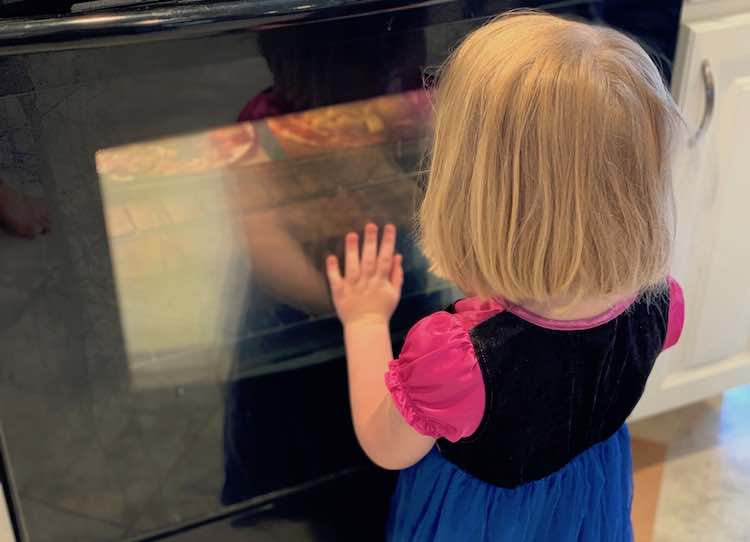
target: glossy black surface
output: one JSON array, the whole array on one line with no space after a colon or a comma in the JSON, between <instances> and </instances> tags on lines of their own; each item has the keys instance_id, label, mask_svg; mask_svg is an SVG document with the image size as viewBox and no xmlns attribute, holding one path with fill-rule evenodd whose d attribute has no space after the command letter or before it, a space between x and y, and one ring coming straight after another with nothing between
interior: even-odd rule
<instances>
[{"instance_id":1,"label":"glossy black surface","mask_svg":"<svg viewBox=\"0 0 750 542\"><path fill-rule=\"evenodd\" d=\"M230 33L215 25L186 40L179 31L163 33L158 41L112 46L84 41L85 49L71 50L21 34L17 39L42 51L27 55L8 48L0 59L0 341L0 406L5 458L25 540L43 542L143 540L170 537L175 540L353 540L356 529L375 540L381 535L391 476L370 467L355 443L350 425L339 327L330 311L319 267L326 252L339 250L341 234L370 220L393 220L408 232L424 143L419 137L392 137L375 144L299 156L275 140L256 109L251 117L269 161L211 169L183 176L167 172L126 183L98 174L96 164L99 151L232 125L250 102L271 87L283 107L273 115L415 90L460 38L493 13L537 3L471 0L261 30L249 21ZM680 3L662 2L656 7L630 2L567 3L556 11L595 20L611 18L643 39L650 51L668 65L673 52ZM399 240L408 264L405 296L392 325L396 344L416 318L449 304L457 293L427 273L425 261L406 234ZM241 187L241 197L227 197L226 186Z\"/></svg>"},{"instance_id":2,"label":"glossy black surface","mask_svg":"<svg viewBox=\"0 0 750 542\"><path fill-rule=\"evenodd\" d=\"M91 47L210 35L236 30L260 29L264 27L305 23L314 21L410 9L419 4L426 5L445 3L450 0L426 0L421 2L372 0L238 0L219 2L173 2L151 3L107 9L61 14L51 17L38 16L30 17L17 16L0 21L0 54L11 52L32 52L83 47Z\"/></svg>"}]
</instances>

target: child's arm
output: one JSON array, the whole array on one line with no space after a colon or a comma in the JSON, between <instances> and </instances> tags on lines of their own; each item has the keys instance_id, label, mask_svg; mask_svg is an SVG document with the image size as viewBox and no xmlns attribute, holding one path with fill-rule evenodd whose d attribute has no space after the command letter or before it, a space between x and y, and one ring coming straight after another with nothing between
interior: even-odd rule
<instances>
[{"instance_id":1,"label":"child's arm","mask_svg":"<svg viewBox=\"0 0 750 542\"><path fill-rule=\"evenodd\" d=\"M273 298L312 315L327 313L332 309L328 290L324 276L311 262L298 242L294 240L278 217L274 212L249 213L240 221L245 237L245 244L251 259L252 271L260 284L270 293ZM249 187L254 183L243 183L243 187Z\"/></svg>"},{"instance_id":2,"label":"child's arm","mask_svg":"<svg viewBox=\"0 0 750 542\"><path fill-rule=\"evenodd\" d=\"M379 252L377 245L377 226L369 223L366 227L361 260L359 253L359 240L357 234L351 233L346 236L345 259L345 276L341 275L337 258L331 255L326 264L335 306L343 325L346 346L352 416L358 441L370 459L384 468L399 469L413 465L433 447L435 439L420 434L408 425L395 406L386 388L384 375L393 356L388 323L399 299L403 280L402 256L394 255L396 231L392 224L385 227Z\"/></svg>"}]
</instances>

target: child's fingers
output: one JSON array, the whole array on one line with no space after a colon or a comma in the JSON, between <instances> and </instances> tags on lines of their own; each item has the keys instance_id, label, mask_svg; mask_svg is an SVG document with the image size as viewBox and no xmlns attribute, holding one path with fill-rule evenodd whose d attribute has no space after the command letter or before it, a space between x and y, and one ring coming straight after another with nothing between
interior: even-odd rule
<instances>
[{"instance_id":1,"label":"child's fingers","mask_svg":"<svg viewBox=\"0 0 750 542\"><path fill-rule=\"evenodd\" d=\"M390 272L390 281L399 292L400 292L403 285L404 276L403 265L403 256L397 253L393 259L393 263L392 268Z\"/></svg>"},{"instance_id":2,"label":"child's fingers","mask_svg":"<svg viewBox=\"0 0 750 542\"><path fill-rule=\"evenodd\" d=\"M329 255L326 260L326 269L328 278L332 291L336 291L341 287L343 280L340 270L339 266L338 259L335 255Z\"/></svg>"},{"instance_id":3,"label":"child's fingers","mask_svg":"<svg viewBox=\"0 0 750 542\"><path fill-rule=\"evenodd\" d=\"M387 224L384 228L383 236L378 257L377 269L379 274L384 277L388 277L393 265L396 236L396 230L395 226L391 224Z\"/></svg>"},{"instance_id":4,"label":"child's fingers","mask_svg":"<svg viewBox=\"0 0 750 542\"><path fill-rule=\"evenodd\" d=\"M345 274L346 278L354 279L358 278L360 270L359 267L359 238L357 233L351 232L345 236Z\"/></svg>"},{"instance_id":5,"label":"child's fingers","mask_svg":"<svg viewBox=\"0 0 750 542\"><path fill-rule=\"evenodd\" d=\"M361 273L366 276L370 276L374 272L377 255L377 241L378 229L376 225L371 223L368 223L365 228L364 238L361 267Z\"/></svg>"}]
</instances>

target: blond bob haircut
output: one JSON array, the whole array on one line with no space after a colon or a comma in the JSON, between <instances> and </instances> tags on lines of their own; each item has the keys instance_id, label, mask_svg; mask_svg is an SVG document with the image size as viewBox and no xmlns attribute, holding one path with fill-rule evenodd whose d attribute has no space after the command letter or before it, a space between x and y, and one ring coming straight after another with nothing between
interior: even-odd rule
<instances>
[{"instance_id":1,"label":"blond bob haircut","mask_svg":"<svg viewBox=\"0 0 750 542\"><path fill-rule=\"evenodd\" d=\"M631 39L611 29L586 25L536 12L506 14L469 35L442 68L437 83L434 138L429 158L429 177L418 215L420 243L436 274L448 278L465 292L486 297L501 296L510 301L574 299L639 292L663 282L669 265L674 226L670 169L680 116L657 68L643 49Z\"/></svg>"}]
</instances>

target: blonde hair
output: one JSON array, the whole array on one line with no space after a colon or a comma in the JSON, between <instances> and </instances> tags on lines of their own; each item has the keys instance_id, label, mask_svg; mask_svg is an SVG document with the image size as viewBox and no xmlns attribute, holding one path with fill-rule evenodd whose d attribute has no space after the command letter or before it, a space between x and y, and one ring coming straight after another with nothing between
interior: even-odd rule
<instances>
[{"instance_id":1,"label":"blonde hair","mask_svg":"<svg viewBox=\"0 0 750 542\"><path fill-rule=\"evenodd\" d=\"M680 117L655 65L639 45L616 31L533 12L505 15L470 34L445 64L437 82L435 127L427 187L418 215L420 243L435 273L451 280L464 291L485 297L500 296L514 302L617 294L641 290L662 281L668 269L674 228L673 223L670 159Z\"/></svg>"}]
</instances>

